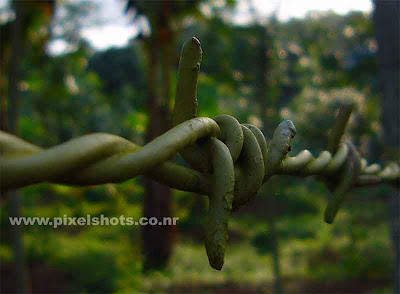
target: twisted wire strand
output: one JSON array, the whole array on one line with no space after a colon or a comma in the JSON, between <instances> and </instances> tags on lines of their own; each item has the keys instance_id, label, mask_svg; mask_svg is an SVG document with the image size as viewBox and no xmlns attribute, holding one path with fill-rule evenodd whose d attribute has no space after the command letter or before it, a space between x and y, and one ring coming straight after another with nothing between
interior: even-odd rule
<instances>
[{"instance_id":1,"label":"twisted wire strand","mask_svg":"<svg viewBox=\"0 0 400 294\"><path fill-rule=\"evenodd\" d=\"M4 132L0 132L0 172L1 186L3 190L17 188L42 182L49 182L73 185L97 185L107 183L119 183L142 174L146 174L177 189L208 194L210 190L208 177L196 171L167 161L185 146L192 144L200 138L208 136L216 136L219 132L219 126L210 118L196 118L183 123L152 141L143 148L123 138L114 135L102 133L87 135L45 150Z\"/></svg>"},{"instance_id":2,"label":"twisted wire strand","mask_svg":"<svg viewBox=\"0 0 400 294\"><path fill-rule=\"evenodd\" d=\"M329 151L322 151L316 159L308 150L303 150L297 155L293 157L288 156L282 160L282 162L276 172L277 174L281 174L299 176L324 175L331 175L340 170L347 158L349 153L349 148L346 144L342 143L338 146L338 150L333 157ZM361 170L359 176L353 184L355 187L373 185L380 183L386 183L390 184L395 182L400 176L400 169L398 164L392 162L383 168L378 164L367 165L367 161L363 158L361 158Z\"/></svg>"},{"instance_id":3,"label":"twisted wire strand","mask_svg":"<svg viewBox=\"0 0 400 294\"><path fill-rule=\"evenodd\" d=\"M184 148L206 137L218 137L226 144L235 163L236 193L241 193L241 186L247 186L246 191L259 189L259 185L253 183L265 182L274 174L301 176L324 175L331 178L341 169L349 154L348 144L340 144L334 157L329 151L323 151L316 159L307 149L292 157L288 156L291 142L295 134L293 122L285 121L277 127L269 147L259 128L248 124L240 125L235 118L227 115L221 115L214 118L194 118L175 127L143 147L137 145L119 136L104 133L90 134L48 149L44 149L14 136L0 131L0 176L2 189L13 189L43 182L59 183L80 186L122 182L142 174L146 174L174 188L209 195L210 175L167 161ZM377 164L368 165L366 159L361 159L361 171L353 186L373 185L380 183L392 183L400 177L399 164L391 163L384 168ZM260 171L263 164L262 177Z\"/></svg>"}]
</instances>

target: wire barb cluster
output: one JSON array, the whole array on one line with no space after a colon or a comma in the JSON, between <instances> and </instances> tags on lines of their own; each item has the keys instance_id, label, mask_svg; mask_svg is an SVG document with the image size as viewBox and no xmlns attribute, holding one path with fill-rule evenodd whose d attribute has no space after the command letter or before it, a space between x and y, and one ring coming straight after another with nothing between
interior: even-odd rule
<instances>
[{"instance_id":1,"label":"wire barb cluster","mask_svg":"<svg viewBox=\"0 0 400 294\"><path fill-rule=\"evenodd\" d=\"M232 212L254 199L259 189L271 176L281 174L297 176L323 176L328 183L335 183L336 188L328 204L325 214L325 222L332 223L346 194L351 188L365 185L383 183L393 183L400 178L400 165L392 163L383 169L377 164L367 165L366 159L361 159L356 149L350 142L340 143L334 156L328 151L324 151L315 159L307 149L292 158L288 155L292 140L297 132L292 121L284 121L277 128L272 139L268 144L261 131L253 125L241 124L230 115L219 115L213 119L207 118L194 118L184 122L142 147L118 136L100 133L84 136L45 150L12 135L0 131L0 152L1 190L17 188L42 182L58 183L72 185L93 185L122 182L136 176L144 174L177 189L205 194L210 197L210 207L206 227L206 247L211 265L218 270L222 268L227 240L228 222ZM179 152L194 144L207 158L202 171L178 165L168 160Z\"/></svg>"},{"instance_id":2,"label":"wire barb cluster","mask_svg":"<svg viewBox=\"0 0 400 294\"><path fill-rule=\"evenodd\" d=\"M179 77L174 115L174 128L141 147L121 137L104 133L87 135L48 149L44 149L0 130L0 186L2 191L18 188L42 182L56 183L79 186L96 185L108 183L119 183L140 175L146 175L175 189L207 195L210 201L206 225L205 244L210 265L220 271L224 263L224 258L228 237L228 223L232 213L241 206L253 200L262 185L274 175L310 176L315 175L324 179L333 192L325 212L325 222L332 223L348 191L355 187L385 183L394 183L400 179L400 166L393 162L383 169L377 164L368 165L365 159L361 158L351 142L340 142L352 110L352 104L344 105L340 110L335 124L332 129L328 149L315 158L308 150L304 150L294 157L290 157L291 143L296 134L296 128L292 121L287 120L278 125L272 138L268 143L262 132L255 125L241 124L233 117L228 115L220 115L214 118L196 117L197 107L197 79L200 68L201 50L199 41L193 38L184 44L179 69ZM179 152L191 167L182 166L170 161Z\"/></svg>"}]
</instances>

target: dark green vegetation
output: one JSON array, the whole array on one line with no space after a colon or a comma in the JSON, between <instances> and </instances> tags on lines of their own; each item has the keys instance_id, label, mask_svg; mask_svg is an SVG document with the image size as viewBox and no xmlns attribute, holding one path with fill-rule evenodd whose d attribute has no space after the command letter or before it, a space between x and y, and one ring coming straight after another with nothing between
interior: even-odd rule
<instances>
[{"instance_id":1,"label":"dark green vegetation","mask_svg":"<svg viewBox=\"0 0 400 294\"><path fill-rule=\"evenodd\" d=\"M387 209L389 187L382 186L355 190L347 200L334 225L322 223L322 216L330 191L312 178L299 179L285 176L273 178L253 202L241 208L230 222L229 232L230 238L224 270L217 273L209 267L203 248L206 207L205 199L174 190L173 215L179 217L173 253L165 270L143 273L140 227L112 226L62 227L57 230L42 226L25 226L23 236L27 267L33 292L124 292L147 291L243 293L273 291L273 266L280 265L279 276L284 292L390 292L393 254ZM182 42L194 35L201 40L204 52L198 87L199 116L213 117L221 113L231 114L241 121L262 126L267 139L271 139L273 130L283 119L292 119L296 123L297 133L292 145L293 153L306 148L316 155L328 146L328 131L334 123L334 114L341 102L352 100L357 107L347 133L368 162L379 162L383 147L381 143L380 104L376 63L376 46L371 16L355 12L344 16L329 14L281 23L272 18L262 31L259 25L235 26L223 21L216 10L213 15L183 26L171 48L172 64L168 89L163 89L171 98L175 96L179 52ZM147 140L144 133L149 122L147 105L151 89L157 89L147 77L149 53L143 40L136 39L127 47L93 53L85 42L78 41L76 50L60 56L48 56L32 41L21 61L19 130L22 138L44 147L52 146L78 136L94 132L107 132L117 134L141 145ZM122 184L79 188L43 184L21 189L23 216L114 216L125 215L138 219L143 213L144 183L136 178ZM2 281L9 280L13 258L8 217L10 201L3 198L1 212L2 237L1 241ZM38 18L39 27L46 20ZM2 282L2 288L12 285ZM32 34L38 29L31 25ZM261 56L268 56L263 64Z\"/></svg>"}]
</instances>

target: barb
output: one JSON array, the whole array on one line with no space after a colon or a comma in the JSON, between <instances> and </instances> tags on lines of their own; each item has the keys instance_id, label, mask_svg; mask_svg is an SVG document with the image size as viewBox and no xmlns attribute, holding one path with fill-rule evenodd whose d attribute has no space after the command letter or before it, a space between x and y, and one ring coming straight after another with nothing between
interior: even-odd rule
<instances>
[{"instance_id":1,"label":"barb","mask_svg":"<svg viewBox=\"0 0 400 294\"><path fill-rule=\"evenodd\" d=\"M348 103L341 105L335 121L335 123L331 131L328 144L328 149L331 153L335 153L337 150L342 137L345 131L348 122L354 107L354 105L352 102L348 102Z\"/></svg>"},{"instance_id":2,"label":"barb","mask_svg":"<svg viewBox=\"0 0 400 294\"><path fill-rule=\"evenodd\" d=\"M200 66L202 59L202 51L199 40L193 36L192 38L184 43L181 54L178 72L178 81L176 91L175 102L173 114L173 125L175 126L183 122L196 117L198 104L197 95L198 76L200 71ZM193 145L185 148L180 153L185 160L196 170L204 172L210 171L211 167L208 157L203 148L199 147L197 143Z\"/></svg>"},{"instance_id":3,"label":"barb","mask_svg":"<svg viewBox=\"0 0 400 294\"><path fill-rule=\"evenodd\" d=\"M324 218L326 223L332 223L337 214L339 209L343 202L345 198L346 194L352 187L361 170L361 164L359 155L354 145L350 142L346 142L346 144L349 148L349 155L345 164L343 172L341 175L340 182L339 186L335 189L334 193L329 201L326 209Z\"/></svg>"}]
</instances>

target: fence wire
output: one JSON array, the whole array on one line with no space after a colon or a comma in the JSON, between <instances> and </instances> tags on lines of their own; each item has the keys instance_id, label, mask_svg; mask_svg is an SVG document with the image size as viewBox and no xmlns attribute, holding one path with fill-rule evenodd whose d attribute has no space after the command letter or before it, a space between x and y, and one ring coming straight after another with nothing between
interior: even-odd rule
<instances>
[{"instance_id":1,"label":"fence wire","mask_svg":"<svg viewBox=\"0 0 400 294\"><path fill-rule=\"evenodd\" d=\"M304 177L315 175L324 180L333 193L325 212L325 222L332 223L347 193L355 187L385 183L394 184L400 179L400 166L396 163L390 163L384 168L376 164L368 165L366 160L361 157L351 142L341 140L352 110L351 102L340 109L336 122L331 131L328 150L320 153L318 157L314 157L308 150L304 150L294 157L289 156L292 140L296 134L296 129L292 121L283 121L276 129L272 138L268 143L261 131L255 125L241 124L233 117L228 115L220 115L214 118L196 117L197 97L197 80L201 59L201 50L199 41L194 38L184 44L179 69L179 78L174 115L174 127L170 130L142 147L116 135L101 133L86 135L48 149L44 149L5 132L0 132L0 181L2 191L13 189L44 182L81 186L119 183L140 175L148 176L175 189L207 195L211 199L206 226L206 248L211 266L219 270L223 267L225 250L228 237L227 233L228 223L231 213L254 198L261 186L274 175L288 175ZM169 160L180 152L191 167L186 167Z\"/></svg>"}]
</instances>

